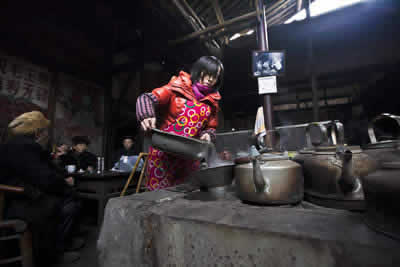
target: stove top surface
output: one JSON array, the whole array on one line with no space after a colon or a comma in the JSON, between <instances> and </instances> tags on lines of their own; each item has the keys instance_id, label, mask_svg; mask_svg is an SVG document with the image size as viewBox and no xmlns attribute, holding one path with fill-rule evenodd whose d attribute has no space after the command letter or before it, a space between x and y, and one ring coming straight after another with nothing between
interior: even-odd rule
<instances>
[{"instance_id":1,"label":"stove top surface","mask_svg":"<svg viewBox=\"0 0 400 267\"><path fill-rule=\"evenodd\" d=\"M301 209L314 210L316 209L329 211L330 210L334 211L338 209L329 208L317 205L310 202L304 200L299 203L292 205L264 205L243 201L240 200L236 194L236 191L234 185L227 186L223 187L219 187L208 189L202 189L197 186L190 184L183 184L175 187L166 189L166 191L176 192L184 194L180 197L186 200L198 201L205 202L210 202L219 201L234 203L240 203L239 205L259 207L272 207L274 206L282 208L290 208Z\"/></svg>"}]
</instances>

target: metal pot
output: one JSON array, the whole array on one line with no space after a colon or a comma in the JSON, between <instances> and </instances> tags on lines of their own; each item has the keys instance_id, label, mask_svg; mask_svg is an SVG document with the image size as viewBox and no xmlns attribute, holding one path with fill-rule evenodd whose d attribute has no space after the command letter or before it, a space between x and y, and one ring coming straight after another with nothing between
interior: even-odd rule
<instances>
[{"instance_id":1,"label":"metal pot","mask_svg":"<svg viewBox=\"0 0 400 267\"><path fill-rule=\"evenodd\" d=\"M371 143L367 145L363 146L364 152L372 157L377 160L380 165L385 162L400 161L400 150L397 149L400 140L393 140L377 141L375 133L376 123L381 120L388 119L394 120L400 128L400 117L392 114L385 113L376 117L369 123L368 128L368 133Z\"/></svg>"},{"instance_id":2,"label":"metal pot","mask_svg":"<svg viewBox=\"0 0 400 267\"><path fill-rule=\"evenodd\" d=\"M218 187L223 187L231 185L233 180L233 171L234 163L220 166L209 168L203 168L197 171L192 174L190 179L192 184L194 184L202 188L207 190L211 188Z\"/></svg>"},{"instance_id":3,"label":"metal pot","mask_svg":"<svg viewBox=\"0 0 400 267\"><path fill-rule=\"evenodd\" d=\"M306 196L309 201L319 205L330 207L354 210L360 210L365 209L364 197L361 184L360 178L376 170L378 164L373 159L361 151L360 147L344 145L344 138L343 125L337 121L333 121L331 125L332 146L320 146L311 140L310 131L311 127L317 127L321 132L324 137L322 141L325 142L328 137L328 130L324 125L316 123L310 124L306 129L308 143L312 143L316 147L312 149L309 148L300 152L294 159L303 166L305 179L305 192Z\"/></svg>"},{"instance_id":4,"label":"metal pot","mask_svg":"<svg viewBox=\"0 0 400 267\"><path fill-rule=\"evenodd\" d=\"M300 165L288 159L288 157L281 154L263 154L259 156L251 156L251 162L237 165L234 169L234 175L236 184L236 188L238 196L241 200L254 203L271 205L276 204L293 204L301 201L303 197L303 176L302 169Z\"/></svg>"},{"instance_id":5,"label":"metal pot","mask_svg":"<svg viewBox=\"0 0 400 267\"><path fill-rule=\"evenodd\" d=\"M166 152L177 155L181 157L189 158L195 160L203 160L207 161L211 150L215 149L213 144L208 142L192 138L181 136L175 134L162 131L157 129L152 129L152 146Z\"/></svg>"},{"instance_id":6,"label":"metal pot","mask_svg":"<svg viewBox=\"0 0 400 267\"><path fill-rule=\"evenodd\" d=\"M362 180L367 207L366 219L365 221L368 226L377 231L381 232L397 239L400 239L400 209L398 203L400 203L400 161L395 162L384 162L379 170L363 178Z\"/></svg>"}]
</instances>

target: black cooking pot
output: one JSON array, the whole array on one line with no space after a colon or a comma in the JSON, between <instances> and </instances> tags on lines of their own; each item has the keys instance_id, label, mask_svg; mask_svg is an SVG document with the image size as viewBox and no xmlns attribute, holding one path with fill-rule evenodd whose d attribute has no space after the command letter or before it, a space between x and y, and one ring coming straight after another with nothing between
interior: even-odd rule
<instances>
[{"instance_id":1,"label":"black cooking pot","mask_svg":"<svg viewBox=\"0 0 400 267\"><path fill-rule=\"evenodd\" d=\"M202 188L210 188L228 186L232 184L233 178L233 167L236 165L232 163L227 163L227 164L215 167L207 168L203 168L193 173L190 178L192 184L198 185Z\"/></svg>"}]
</instances>

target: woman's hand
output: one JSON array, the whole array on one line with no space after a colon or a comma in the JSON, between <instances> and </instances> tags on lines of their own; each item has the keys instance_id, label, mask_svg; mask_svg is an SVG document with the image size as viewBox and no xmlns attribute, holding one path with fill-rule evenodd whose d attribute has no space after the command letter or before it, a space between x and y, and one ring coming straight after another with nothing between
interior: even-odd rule
<instances>
[{"instance_id":1,"label":"woman's hand","mask_svg":"<svg viewBox=\"0 0 400 267\"><path fill-rule=\"evenodd\" d=\"M203 141L211 142L211 138L209 134L207 133L203 134L200 138L200 140L205 140Z\"/></svg>"},{"instance_id":2,"label":"woman's hand","mask_svg":"<svg viewBox=\"0 0 400 267\"><path fill-rule=\"evenodd\" d=\"M150 131L152 129L156 128L156 118L154 117L145 119L141 122L141 126L144 131Z\"/></svg>"},{"instance_id":3,"label":"woman's hand","mask_svg":"<svg viewBox=\"0 0 400 267\"><path fill-rule=\"evenodd\" d=\"M65 179L66 183L70 186L72 186L70 187L74 186L75 182L73 177L69 177Z\"/></svg>"}]
</instances>

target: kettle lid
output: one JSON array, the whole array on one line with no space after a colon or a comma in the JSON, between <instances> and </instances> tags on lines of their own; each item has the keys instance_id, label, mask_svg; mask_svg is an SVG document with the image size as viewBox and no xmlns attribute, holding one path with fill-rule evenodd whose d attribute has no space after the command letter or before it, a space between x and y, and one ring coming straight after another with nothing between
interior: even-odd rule
<instances>
[{"instance_id":1,"label":"kettle lid","mask_svg":"<svg viewBox=\"0 0 400 267\"><path fill-rule=\"evenodd\" d=\"M400 161L394 161L390 162L385 162L381 164L383 165L381 165L383 169L400 169Z\"/></svg>"},{"instance_id":2,"label":"kettle lid","mask_svg":"<svg viewBox=\"0 0 400 267\"><path fill-rule=\"evenodd\" d=\"M289 159L289 155L286 153L264 153L260 155L260 160L265 161L272 161L283 160L287 160Z\"/></svg>"},{"instance_id":3,"label":"kettle lid","mask_svg":"<svg viewBox=\"0 0 400 267\"><path fill-rule=\"evenodd\" d=\"M335 154L338 146L320 146L315 148L315 152L312 154ZM347 149L349 149L353 154L357 154L362 152L360 146L349 146L345 145L344 147Z\"/></svg>"},{"instance_id":4,"label":"kettle lid","mask_svg":"<svg viewBox=\"0 0 400 267\"><path fill-rule=\"evenodd\" d=\"M362 147L365 149L373 149L390 148L396 148L399 146L400 140L383 140L385 141L380 141L375 143L371 143L364 146Z\"/></svg>"}]
</instances>

